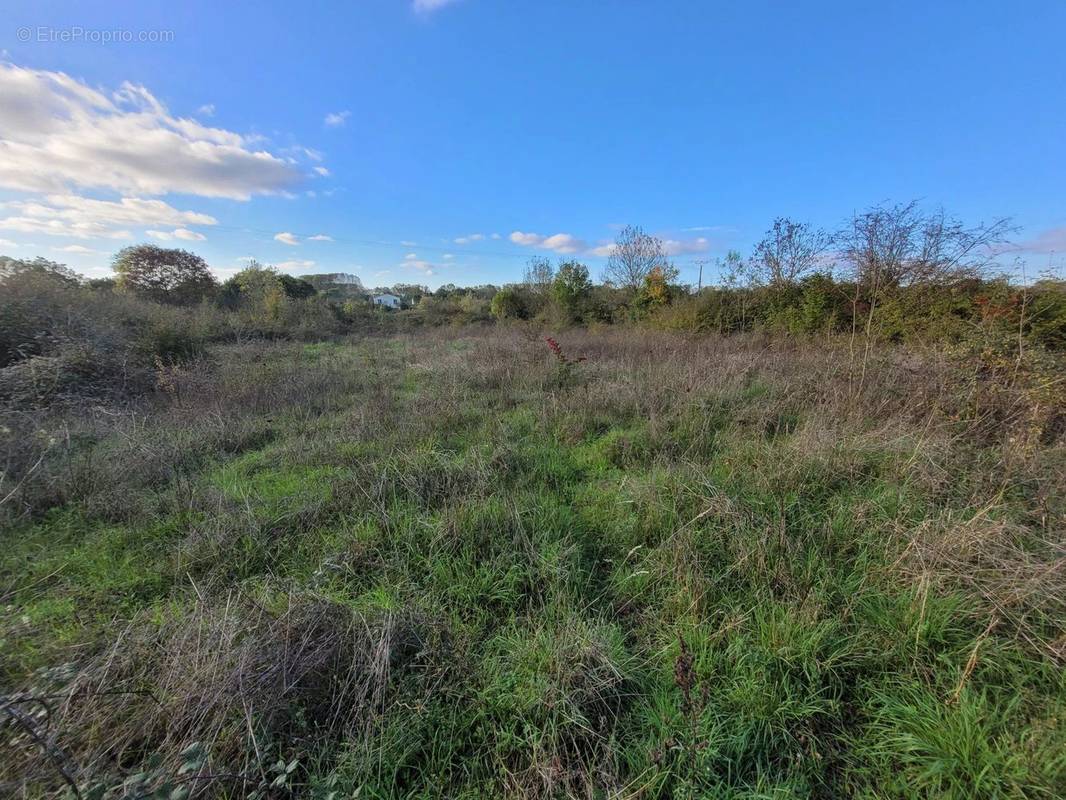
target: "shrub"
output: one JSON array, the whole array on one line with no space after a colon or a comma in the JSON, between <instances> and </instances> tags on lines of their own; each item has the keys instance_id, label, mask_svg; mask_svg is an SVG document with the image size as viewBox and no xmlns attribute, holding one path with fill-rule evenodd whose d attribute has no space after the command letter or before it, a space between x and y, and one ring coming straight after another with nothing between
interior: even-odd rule
<instances>
[{"instance_id":1,"label":"shrub","mask_svg":"<svg viewBox=\"0 0 1066 800\"><path fill-rule=\"evenodd\" d=\"M13 272L0 279L5 301L0 307L0 394L8 403L39 405L61 400L125 396L140 392L152 385L149 377L158 359L168 363L194 358L203 351L211 322L196 315L193 311L158 305L129 296L91 288L54 271L33 269Z\"/></svg>"},{"instance_id":2,"label":"shrub","mask_svg":"<svg viewBox=\"0 0 1066 800\"><path fill-rule=\"evenodd\" d=\"M513 320L518 319L523 320L531 318L531 311L527 299L518 287L505 287L495 294L491 302L490 307L491 314L499 321Z\"/></svg>"}]
</instances>

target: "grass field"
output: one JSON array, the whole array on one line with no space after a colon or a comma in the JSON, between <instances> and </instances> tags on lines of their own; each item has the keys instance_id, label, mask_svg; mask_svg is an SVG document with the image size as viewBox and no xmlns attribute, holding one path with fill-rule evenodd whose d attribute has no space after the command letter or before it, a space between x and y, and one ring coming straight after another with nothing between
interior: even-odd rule
<instances>
[{"instance_id":1,"label":"grass field","mask_svg":"<svg viewBox=\"0 0 1066 800\"><path fill-rule=\"evenodd\" d=\"M17 798L68 792L87 797L595 797L599 798L1062 797L1066 792L1066 575L1064 542L1066 449L992 403L973 375L948 358L891 348L875 351L862 376L846 342L798 342L750 337L695 339L623 330L560 333L561 360L541 340L505 331L451 333L328 344L256 344L222 347L191 367L159 369L159 392L147 403L4 417L4 444L21 480L0 486L7 510L0 560L0 683L8 694L0 744L0 793Z\"/></svg>"}]
</instances>

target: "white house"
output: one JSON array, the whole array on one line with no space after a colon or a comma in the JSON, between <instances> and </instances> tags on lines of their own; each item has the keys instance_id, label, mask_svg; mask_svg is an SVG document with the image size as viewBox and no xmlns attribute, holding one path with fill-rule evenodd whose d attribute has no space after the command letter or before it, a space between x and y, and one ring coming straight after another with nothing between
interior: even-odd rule
<instances>
[{"instance_id":1,"label":"white house","mask_svg":"<svg viewBox=\"0 0 1066 800\"><path fill-rule=\"evenodd\" d=\"M386 293L386 294L377 295L373 296L372 301L375 305L377 305L392 309L399 309L401 306L401 298L395 295Z\"/></svg>"}]
</instances>

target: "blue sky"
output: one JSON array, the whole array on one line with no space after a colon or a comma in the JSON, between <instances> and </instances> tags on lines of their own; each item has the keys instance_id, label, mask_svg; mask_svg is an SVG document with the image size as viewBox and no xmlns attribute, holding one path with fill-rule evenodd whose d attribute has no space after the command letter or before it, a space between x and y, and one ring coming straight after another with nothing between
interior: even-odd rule
<instances>
[{"instance_id":1,"label":"blue sky","mask_svg":"<svg viewBox=\"0 0 1066 800\"><path fill-rule=\"evenodd\" d=\"M694 261L748 248L779 214L835 229L851 213L874 203L919 199L973 222L1011 215L1019 226L1018 253L1035 271L1066 254L1066 2L798 3L365 0L351 3L34 3L5 11L0 34L0 254L55 258L89 274L106 274L110 254L127 243L157 241L193 249L224 277L251 255L293 273L354 271L369 285L409 282L468 284L517 280L530 255L582 258L597 275L618 225L636 223L666 240L684 279L694 280Z\"/></svg>"}]
</instances>

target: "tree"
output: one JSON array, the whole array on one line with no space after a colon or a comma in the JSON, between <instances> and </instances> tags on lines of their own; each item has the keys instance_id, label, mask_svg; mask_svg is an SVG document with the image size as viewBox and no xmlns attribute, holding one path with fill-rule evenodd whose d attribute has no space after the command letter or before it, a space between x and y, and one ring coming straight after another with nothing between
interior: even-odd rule
<instances>
[{"instance_id":1,"label":"tree","mask_svg":"<svg viewBox=\"0 0 1066 800\"><path fill-rule=\"evenodd\" d=\"M551 290L554 276L552 266L549 259L539 256L533 256L527 263L524 278L524 282L529 289L538 295L547 296Z\"/></svg>"},{"instance_id":2,"label":"tree","mask_svg":"<svg viewBox=\"0 0 1066 800\"><path fill-rule=\"evenodd\" d=\"M124 248L115 255L112 266L117 278L116 285L121 291L128 291L155 302L182 305L196 303L212 292L217 284L205 261L198 256L182 249L168 249L146 244Z\"/></svg>"},{"instance_id":3,"label":"tree","mask_svg":"<svg viewBox=\"0 0 1066 800\"><path fill-rule=\"evenodd\" d=\"M572 322L578 320L583 316L592 292L592 286L587 267L576 261L568 261L560 265L551 286L552 296L560 308Z\"/></svg>"},{"instance_id":4,"label":"tree","mask_svg":"<svg viewBox=\"0 0 1066 800\"><path fill-rule=\"evenodd\" d=\"M275 268L263 266L253 259L247 267L234 275L223 284L217 298L218 305L223 308L257 312L272 320L278 320L287 302L294 299L305 299L317 293L314 287L307 282L283 273L278 273Z\"/></svg>"},{"instance_id":5,"label":"tree","mask_svg":"<svg viewBox=\"0 0 1066 800\"><path fill-rule=\"evenodd\" d=\"M625 289L634 294L641 288L646 278L656 266L666 271L674 270L667 259L662 240L647 234L639 227L635 226L626 226L619 233L609 256L604 272L604 281Z\"/></svg>"},{"instance_id":6,"label":"tree","mask_svg":"<svg viewBox=\"0 0 1066 800\"><path fill-rule=\"evenodd\" d=\"M305 299L314 296L317 292L314 286L308 281L283 273L278 273L277 277L286 296L291 299Z\"/></svg>"},{"instance_id":7,"label":"tree","mask_svg":"<svg viewBox=\"0 0 1066 800\"><path fill-rule=\"evenodd\" d=\"M871 348L875 314L886 292L892 292L902 286L918 287L940 285L966 277L978 277L993 260L993 245L1004 242L1011 229L1008 218L970 228L940 210L923 214L916 201L905 204L875 207L853 217L837 237L844 258L850 264L855 280L852 319L852 337L853 349L858 329L860 300L865 300L863 333L865 342L858 391L863 388Z\"/></svg>"},{"instance_id":8,"label":"tree","mask_svg":"<svg viewBox=\"0 0 1066 800\"><path fill-rule=\"evenodd\" d=\"M24 276L42 276L70 286L78 285L81 281L80 276L75 272L65 265L40 257L30 260L20 260L0 255L0 281L7 277Z\"/></svg>"},{"instance_id":9,"label":"tree","mask_svg":"<svg viewBox=\"0 0 1066 800\"><path fill-rule=\"evenodd\" d=\"M752 283L768 285L773 288L781 288L795 285L806 275L814 271L832 243L832 237L826 232L816 229L805 223L799 223L783 217L776 219L761 241L756 246L752 257L747 264L748 275Z\"/></svg>"},{"instance_id":10,"label":"tree","mask_svg":"<svg viewBox=\"0 0 1066 800\"><path fill-rule=\"evenodd\" d=\"M665 305L670 302L670 291L669 282L670 278L662 267L656 266L645 277L644 282L637 297L637 305L647 309Z\"/></svg>"},{"instance_id":11,"label":"tree","mask_svg":"<svg viewBox=\"0 0 1066 800\"><path fill-rule=\"evenodd\" d=\"M958 220L947 216L943 210L923 214L916 202L891 206L877 206L854 217L837 236L844 259L851 265L856 281L872 292L895 286L942 282L963 277L977 277L992 261L994 245L1003 243L1012 229L1007 218L969 228Z\"/></svg>"}]
</instances>

